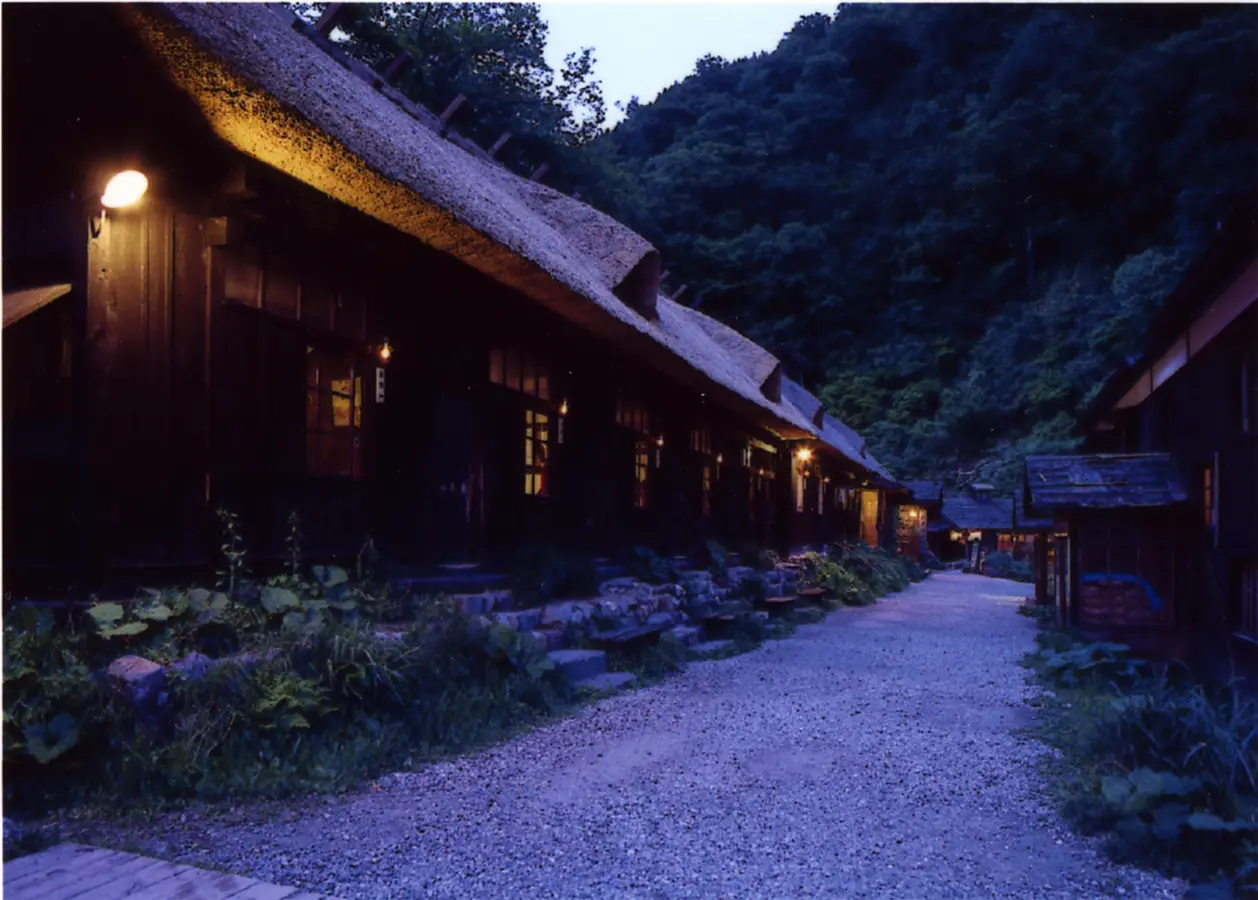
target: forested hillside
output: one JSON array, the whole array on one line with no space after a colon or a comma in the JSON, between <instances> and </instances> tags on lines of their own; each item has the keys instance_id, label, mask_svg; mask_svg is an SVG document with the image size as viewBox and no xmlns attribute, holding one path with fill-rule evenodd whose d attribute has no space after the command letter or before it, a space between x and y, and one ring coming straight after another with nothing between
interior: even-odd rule
<instances>
[{"instance_id":1,"label":"forested hillside","mask_svg":"<svg viewBox=\"0 0 1258 900\"><path fill-rule=\"evenodd\" d=\"M1074 6L857 5L801 20L774 52L732 63L710 58L651 105L632 105L625 123L594 143L617 172L586 192L658 245L675 284L688 283L704 309L770 346L797 351L817 369L824 398L836 414L867 435L878 456L901 476L944 474L988 459L982 477L1009 485L1019 453L1068 447L1075 414L1101 377L1138 343L1141 327L1240 193L1255 181L1258 148L1258 7Z\"/></svg>"}]
</instances>

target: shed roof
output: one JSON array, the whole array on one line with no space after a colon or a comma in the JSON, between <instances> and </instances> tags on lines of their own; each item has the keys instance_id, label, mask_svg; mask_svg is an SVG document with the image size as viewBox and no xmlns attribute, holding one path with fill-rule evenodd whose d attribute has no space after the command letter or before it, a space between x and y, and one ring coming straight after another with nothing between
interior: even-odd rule
<instances>
[{"instance_id":1,"label":"shed roof","mask_svg":"<svg viewBox=\"0 0 1258 900\"><path fill-rule=\"evenodd\" d=\"M1037 516L1070 509L1106 509L1163 507L1185 502L1187 495L1172 457L1167 453L1107 454L1044 456L1028 456L1025 461L1025 488L1029 512Z\"/></svg>"},{"instance_id":2,"label":"shed roof","mask_svg":"<svg viewBox=\"0 0 1258 900\"><path fill-rule=\"evenodd\" d=\"M215 133L233 148L461 261L639 357L682 384L713 388L717 399L785 437L817 436L820 431L790 406L770 400L761 390L761 372L778 368L776 358L736 332L658 294L659 255L644 238L590 206L522 177L443 138L436 129L436 117L356 76L293 28L293 14L268 4L177 4L130 5L124 12L174 83L192 98Z\"/></svg>"},{"instance_id":3,"label":"shed roof","mask_svg":"<svg viewBox=\"0 0 1258 900\"><path fill-rule=\"evenodd\" d=\"M1033 516L1027 510L1024 497L1016 493L1013 498L1015 521L1015 530L1024 532L1033 531L1048 531L1053 529L1055 523L1051 517L1043 516Z\"/></svg>"},{"instance_id":4,"label":"shed roof","mask_svg":"<svg viewBox=\"0 0 1258 900\"><path fill-rule=\"evenodd\" d=\"M1014 513L1012 499L1008 497L990 496L980 497L959 493L945 493L941 511L942 516L962 530L1011 530L1014 522Z\"/></svg>"}]
</instances>

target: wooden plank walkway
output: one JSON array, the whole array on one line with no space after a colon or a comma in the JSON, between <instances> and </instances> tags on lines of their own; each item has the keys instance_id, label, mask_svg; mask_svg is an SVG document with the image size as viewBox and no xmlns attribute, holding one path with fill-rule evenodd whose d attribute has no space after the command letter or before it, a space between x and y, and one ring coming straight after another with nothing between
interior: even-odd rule
<instances>
[{"instance_id":1,"label":"wooden plank walkway","mask_svg":"<svg viewBox=\"0 0 1258 900\"><path fill-rule=\"evenodd\" d=\"M67 841L40 853L18 858L3 865L3 895L6 900L336 900L325 896L261 882L242 877L74 843Z\"/></svg>"}]
</instances>

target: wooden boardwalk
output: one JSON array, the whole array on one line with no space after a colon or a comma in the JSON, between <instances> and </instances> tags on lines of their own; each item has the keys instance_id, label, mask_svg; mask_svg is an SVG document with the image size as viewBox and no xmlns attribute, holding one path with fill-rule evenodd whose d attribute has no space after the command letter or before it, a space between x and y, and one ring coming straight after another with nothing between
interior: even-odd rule
<instances>
[{"instance_id":1,"label":"wooden boardwalk","mask_svg":"<svg viewBox=\"0 0 1258 900\"><path fill-rule=\"evenodd\" d=\"M3 865L3 895L6 900L170 900L336 900L290 887L268 884L238 876L67 842L40 853L19 858Z\"/></svg>"}]
</instances>

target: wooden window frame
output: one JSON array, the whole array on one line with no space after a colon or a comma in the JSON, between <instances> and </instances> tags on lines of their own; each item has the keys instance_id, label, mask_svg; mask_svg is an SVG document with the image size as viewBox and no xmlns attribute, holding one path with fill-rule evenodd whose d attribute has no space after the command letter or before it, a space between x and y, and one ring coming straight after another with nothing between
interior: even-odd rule
<instances>
[{"instance_id":1,"label":"wooden window frame","mask_svg":"<svg viewBox=\"0 0 1258 900\"><path fill-rule=\"evenodd\" d=\"M634 456L634 509L644 510L649 508L650 456L651 445L646 437L640 437L635 441Z\"/></svg>"},{"instance_id":2,"label":"wooden window frame","mask_svg":"<svg viewBox=\"0 0 1258 900\"><path fill-rule=\"evenodd\" d=\"M490 347L488 361L488 381L502 387L550 404L554 393L553 373L552 368L544 357L531 351L509 345Z\"/></svg>"},{"instance_id":3,"label":"wooden window frame","mask_svg":"<svg viewBox=\"0 0 1258 900\"><path fill-rule=\"evenodd\" d=\"M550 463L551 427L556 417L549 409L540 409L529 405L524 411L525 426L524 441L524 492L526 496L545 498L549 496L550 476Z\"/></svg>"},{"instance_id":4,"label":"wooden window frame","mask_svg":"<svg viewBox=\"0 0 1258 900\"><path fill-rule=\"evenodd\" d=\"M358 481L363 479L362 451L364 378L365 370L360 352L354 346L347 346L344 338L326 339L310 336L307 340L307 372L305 382L306 417L304 421L305 473L311 477L339 478ZM348 388L339 390L333 385L334 379L322 377L326 368L316 360L320 354L328 358L336 356L349 357ZM320 451L325 441L346 440L346 465L338 469L325 465ZM343 426L336 426L338 399L348 406L348 423ZM324 398L327 398L332 421L330 426L324 422ZM310 355L316 356L312 382Z\"/></svg>"}]
</instances>

